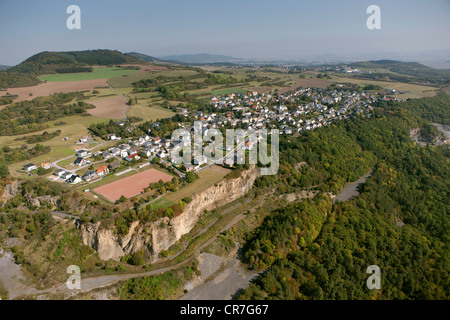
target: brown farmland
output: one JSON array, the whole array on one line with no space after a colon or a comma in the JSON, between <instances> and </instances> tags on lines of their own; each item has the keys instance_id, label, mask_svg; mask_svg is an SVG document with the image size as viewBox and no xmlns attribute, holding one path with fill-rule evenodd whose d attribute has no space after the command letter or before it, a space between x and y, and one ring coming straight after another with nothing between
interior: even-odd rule
<instances>
[{"instance_id":1,"label":"brown farmland","mask_svg":"<svg viewBox=\"0 0 450 320\"><path fill-rule=\"evenodd\" d=\"M138 195L146 188L148 187L150 183L157 182L160 180L167 182L171 180L172 176L162 172L155 169L150 169L143 172L137 174L105 185L97 188L94 191L97 193L102 195L108 199L109 201L114 202L119 199L122 195L128 198Z\"/></svg>"},{"instance_id":2,"label":"brown farmland","mask_svg":"<svg viewBox=\"0 0 450 320\"><path fill-rule=\"evenodd\" d=\"M125 117L125 112L128 106L125 101L125 99L121 96L115 96L111 97L95 100L86 101L96 106L96 108L87 110L91 114L98 117L110 119L121 119Z\"/></svg>"},{"instance_id":3,"label":"brown farmland","mask_svg":"<svg viewBox=\"0 0 450 320\"><path fill-rule=\"evenodd\" d=\"M27 100L30 100L36 97L43 96L47 96L55 93L62 92L64 93L80 91L93 91L95 87L107 87L106 80L108 79L96 79L92 80L72 81L53 82L44 83L34 86L28 87L10 88L5 91L13 95L18 95L18 98L13 101L16 102ZM30 97L30 93L32 94Z\"/></svg>"}]
</instances>

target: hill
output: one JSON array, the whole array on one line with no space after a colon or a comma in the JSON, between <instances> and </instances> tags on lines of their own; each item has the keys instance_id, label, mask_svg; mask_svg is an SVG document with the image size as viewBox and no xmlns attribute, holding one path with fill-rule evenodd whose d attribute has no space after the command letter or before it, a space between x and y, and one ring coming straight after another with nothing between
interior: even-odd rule
<instances>
[{"instance_id":1,"label":"hill","mask_svg":"<svg viewBox=\"0 0 450 320\"><path fill-rule=\"evenodd\" d=\"M160 59L144 54L136 52L127 52L129 53L125 53L125 55L142 60L147 62L159 64L157 63L166 63L166 62Z\"/></svg>"},{"instance_id":2,"label":"hill","mask_svg":"<svg viewBox=\"0 0 450 320\"><path fill-rule=\"evenodd\" d=\"M10 66L4 65L0 65L0 71L5 70L9 68L10 68Z\"/></svg>"},{"instance_id":3,"label":"hill","mask_svg":"<svg viewBox=\"0 0 450 320\"><path fill-rule=\"evenodd\" d=\"M132 56L123 54L119 51L107 50L88 50L84 51L60 52L42 52L33 56L16 66L0 72L0 88L31 86L41 82L37 77L44 74L84 72L91 72L93 69L86 66L107 66L130 63L133 64L142 64L142 61Z\"/></svg>"},{"instance_id":4,"label":"hill","mask_svg":"<svg viewBox=\"0 0 450 320\"><path fill-rule=\"evenodd\" d=\"M406 62L391 60L378 60L374 61L357 62L350 64L350 67L365 69L385 69L385 71L379 71L363 76L378 80L386 80L387 77L390 80L405 82L413 82L429 84L448 84L450 81L450 69L435 69L416 62Z\"/></svg>"},{"instance_id":5,"label":"hill","mask_svg":"<svg viewBox=\"0 0 450 320\"><path fill-rule=\"evenodd\" d=\"M194 54L174 55L162 57L159 59L174 61L178 61L183 63L194 64L205 64L223 62L237 62L242 61L242 59L224 55L213 55L205 53L198 54Z\"/></svg>"}]
</instances>

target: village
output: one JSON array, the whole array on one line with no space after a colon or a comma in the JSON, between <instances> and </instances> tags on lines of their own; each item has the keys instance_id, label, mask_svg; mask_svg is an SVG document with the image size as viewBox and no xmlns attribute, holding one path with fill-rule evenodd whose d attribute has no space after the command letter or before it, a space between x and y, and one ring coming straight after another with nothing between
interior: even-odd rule
<instances>
[{"instance_id":1,"label":"village","mask_svg":"<svg viewBox=\"0 0 450 320\"><path fill-rule=\"evenodd\" d=\"M363 91L355 92L340 90L327 90L311 88L305 88L286 94L273 95L269 93L250 92L239 94L232 93L222 96L212 96L209 105L218 112L193 111L191 115L188 110L183 108L177 109L182 115L191 116L197 121L201 121L203 135L208 129L239 128L246 130L252 129L256 131L260 129L279 129L281 134L292 135L329 125L335 121L351 119L358 117L370 117L373 109L371 104L381 98ZM43 163L39 165L31 163L23 167L25 172L31 173L40 168L47 170L52 168L57 169L48 178L54 181L75 184L82 182L89 183L101 179L112 172L119 175L130 171L135 163L140 168L156 161L163 164L167 167L172 167L177 175L184 177L185 173L191 171L197 172L209 165L206 157L195 163L176 165L171 156L172 151L181 141L151 135L151 128L148 133L126 141L114 133L108 134L103 138L107 141L117 142L115 146L97 151L82 148L75 152L76 159L70 165L74 168L69 170L58 165L61 159L51 163ZM245 144L237 146L234 150L223 148L225 153L241 148L245 150L251 150L255 141L251 141L247 138ZM193 123L189 124L178 123L180 127L185 129L193 135ZM89 143L94 140L91 135L80 137L79 143ZM116 121L117 126L125 126L125 121ZM90 168L82 174L78 174L79 169ZM385 100L397 98L381 97ZM158 126L158 122L154 122L153 126Z\"/></svg>"}]
</instances>

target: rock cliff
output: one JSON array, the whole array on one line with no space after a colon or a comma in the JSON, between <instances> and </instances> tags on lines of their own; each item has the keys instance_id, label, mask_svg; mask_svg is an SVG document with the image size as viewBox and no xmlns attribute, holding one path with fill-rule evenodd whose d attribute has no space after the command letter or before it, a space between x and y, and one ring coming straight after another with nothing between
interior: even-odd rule
<instances>
[{"instance_id":1,"label":"rock cliff","mask_svg":"<svg viewBox=\"0 0 450 320\"><path fill-rule=\"evenodd\" d=\"M133 222L127 235L122 237L118 236L113 229L102 227L100 222L93 224L83 224L79 226L83 242L96 250L102 260L107 260L111 259L116 260L127 254L134 253L143 249L148 251L152 256L154 260L161 251L167 249L184 235L190 231L198 220L205 210L209 211L235 200L245 195L252 187L255 180L259 175L260 169L253 166L252 168L242 173L241 177L234 179L225 179L192 196L192 201L185 206L183 213L172 219L166 217L154 222L143 226L137 221ZM165 228L161 227L161 222L164 222Z\"/></svg>"}]
</instances>

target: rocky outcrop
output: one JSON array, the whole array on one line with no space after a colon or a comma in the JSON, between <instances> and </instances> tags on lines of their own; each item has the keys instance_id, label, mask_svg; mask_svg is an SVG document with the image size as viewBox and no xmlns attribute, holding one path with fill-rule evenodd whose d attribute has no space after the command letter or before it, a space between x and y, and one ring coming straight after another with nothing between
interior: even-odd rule
<instances>
[{"instance_id":1,"label":"rocky outcrop","mask_svg":"<svg viewBox=\"0 0 450 320\"><path fill-rule=\"evenodd\" d=\"M59 206L60 196L43 195L45 196L37 196L34 194L25 194L24 197L30 205L36 207L47 206L52 205L56 207ZM21 192L21 182L17 180L13 182L6 184L4 191L0 199L5 203L10 199L14 197Z\"/></svg>"},{"instance_id":2,"label":"rocky outcrop","mask_svg":"<svg viewBox=\"0 0 450 320\"><path fill-rule=\"evenodd\" d=\"M241 177L234 179L225 179L192 196L192 201L185 206L183 213L172 219L166 217L154 222L143 226L137 221L132 224L127 235L123 237L119 237L113 229L102 227L100 222L93 224L86 224L80 225L81 235L83 242L98 251L99 257L103 260L113 259L117 260L124 255L136 252L145 248L155 259L161 251L167 249L184 235L190 231L201 216L207 209L209 211L233 201L245 195L252 187L255 180L259 175L259 168L252 167L252 168L242 173ZM166 227L161 227L163 222Z\"/></svg>"},{"instance_id":3,"label":"rocky outcrop","mask_svg":"<svg viewBox=\"0 0 450 320\"><path fill-rule=\"evenodd\" d=\"M96 250L102 260L118 260L124 255L136 252L142 249L152 249L147 247L151 242L148 235L143 232L143 228L139 226L139 221L136 221L131 224L128 234L122 237L118 236L113 229L105 228L101 227L101 221L94 224L84 224L80 226L83 243L90 246Z\"/></svg>"},{"instance_id":4,"label":"rocky outcrop","mask_svg":"<svg viewBox=\"0 0 450 320\"><path fill-rule=\"evenodd\" d=\"M17 195L20 191L20 182L18 181L14 181L14 182L6 184L2 195L0 199L1 200L5 203L11 198Z\"/></svg>"},{"instance_id":5,"label":"rocky outcrop","mask_svg":"<svg viewBox=\"0 0 450 320\"><path fill-rule=\"evenodd\" d=\"M205 210L209 211L233 201L245 195L252 187L255 180L259 175L259 168L253 168L242 173L241 177L234 179L224 179L216 185L211 186L203 191L193 196L191 202L186 205L183 213L170 221L168 226L164 228L160 228L158 223L153 223L151 231L152 235L152 247L154 252L157 253L168 248L185 234L189 232L198 220Z\"/></svg>"},{"instance_id":6,"label":"rocky outcrop","mask_svg":"<svg viewBox=\"0 0 450 320\"><path fill-rule=\"evenodd\" d=\"M29 203L33 206L37 207L53 205L55 207L59 206L59 201L60 203L59 197L47 195L45 196L40 196L34 197L30 194L26 194L25 197Z\"/></svg>"}]
</instances>

